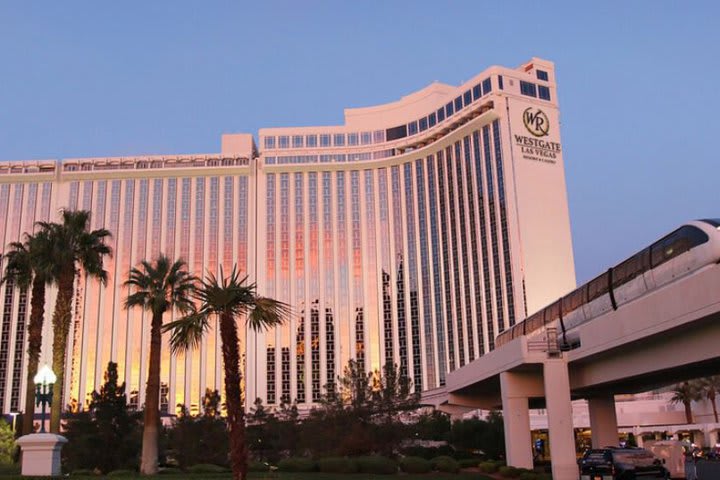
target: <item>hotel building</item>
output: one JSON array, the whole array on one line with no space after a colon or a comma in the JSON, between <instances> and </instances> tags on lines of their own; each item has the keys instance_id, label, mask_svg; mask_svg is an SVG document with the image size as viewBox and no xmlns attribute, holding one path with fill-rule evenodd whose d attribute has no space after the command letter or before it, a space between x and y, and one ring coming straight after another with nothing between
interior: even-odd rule
<instances>
[{"instance_id":1,"label":"hotel building","mask_svg":"<svg viewBox=\"0 0 720 480\"><path fill-rule=\"evenodd\" d=\"M434 83L395 102L374 107L346 109L343 126L260 129L257 146L251 134L223 134L221 153L7 162L0 163L0 246L19 239L39 220L57 220L58 208L92 210L91 228L109 228L114 256L105 264L110 276L106 287L83 277L78 281L68 353L64 403L84 405L89 393L101 385L107 361L116 361L133 405L142 405L149 353L149 316L141 311L122 309L127 291L122 285L131 267L160 253L186 260L192 273L230 271L234 264L256 284L260 293L292 304L293 313L284 326L259 334L242 329L247 404L259 396L267 406L295 400L302 410L311 407L352 358L369 372L392 360L420 391L443 386L446 374L494 349L494 336L576 286L574 272L553 63L535 58L518 68L492 67L459 86ZM206 388L223 388L219 332L212 330L198 350L176 356L163 346L161 406L169 414L181 403L196 412ZM23 405L29 295L9 281L0 287L0 402L3 412L18 411ZM51 361L51 311L56 291L48 290L42 361Z\"/></svg>"}]
</instances>

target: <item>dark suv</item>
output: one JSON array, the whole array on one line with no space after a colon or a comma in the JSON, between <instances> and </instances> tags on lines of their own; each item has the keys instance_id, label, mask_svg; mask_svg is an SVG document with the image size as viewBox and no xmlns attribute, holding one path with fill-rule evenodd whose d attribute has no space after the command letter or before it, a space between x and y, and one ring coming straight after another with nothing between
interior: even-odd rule
<instances>
[{"instance_id":1,"label":"dark suv","mask_svg":"<svg viewBox=\"0 0 720 480\"><path fill-rule=\"evenodd\" d=\"M579 462L581 480L618 480L641 479L669 479L669 473L651 453L641 448L610 448L588 450Z\"/></svg>"}]
</instances>

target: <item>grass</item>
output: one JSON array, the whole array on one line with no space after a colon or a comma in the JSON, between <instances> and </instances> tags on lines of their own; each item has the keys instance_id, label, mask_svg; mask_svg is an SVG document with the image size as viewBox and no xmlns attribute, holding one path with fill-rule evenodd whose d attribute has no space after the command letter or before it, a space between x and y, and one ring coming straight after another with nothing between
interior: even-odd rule
<instances>
[{"instance_id":1,"label":"grass","mask_svg":"<svg viewBox=\"0 0 720 480\"><path fill-rule=\"evenodd\" d=\"M490 477L476 473L447 474L435 472L423 474L381 475L359 474L302 473L268 472L270 473L249 473L249 479L254 480L383 480L387 480L399 477L403 480L492 480ZM181 480L187 479L192 480L226 480L231 478L230 474L192 474L181 473L142 477L138 476L118 477L111 477L114 479ZM100 476L71 476L62 478L82 480L99 480L108 477ZM22 477L18 475L9 476L0 474L0 480L32 480L33 477ZM46 480L49 477L42 477Z\"/></svg>"}]
</instances>

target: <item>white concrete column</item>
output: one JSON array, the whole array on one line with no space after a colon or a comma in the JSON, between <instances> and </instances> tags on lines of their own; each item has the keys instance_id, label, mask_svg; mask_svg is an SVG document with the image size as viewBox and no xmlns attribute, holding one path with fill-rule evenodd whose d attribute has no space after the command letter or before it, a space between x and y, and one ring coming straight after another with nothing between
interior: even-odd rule
<instances>
[{"instance_id":1,"label":"white concrete column","mask_svg":"<svg viewBox=\"0 0 720 480\"><path fill-rule=\"evenodd\" d=\"M500 374L500 379L503 413L506 454L507 465L522 468L533 469L533 462L528 397L524 383L525 379L520 375L505 371Z\"/></svg>"},{"instance_id":2,"label":"white concrete column","mask_svg":"<svg viewBox=\"0 0 720 480\"><path fill-rule=\"evenodd\" d=\"M549 359L544 362L544 381L546 404L548 420L548 431L552 470L552 479L557 480L578 480L578 467L576 462L575 443L573 424L573 419L567 363L564 359Z\"/></svg>"},{"instance_id":3,"label":"white concrete column","mask_svg":"<svg viewBox=\"0 0 720 480\"><path fill-rule=\"evenodd\" d=\"M617 446L619 442L618 428L614 397L613 395L605 395L588 398L588 405L590 421L592 448L601 448L609 446Z\"/></svg>"}]
</instances>

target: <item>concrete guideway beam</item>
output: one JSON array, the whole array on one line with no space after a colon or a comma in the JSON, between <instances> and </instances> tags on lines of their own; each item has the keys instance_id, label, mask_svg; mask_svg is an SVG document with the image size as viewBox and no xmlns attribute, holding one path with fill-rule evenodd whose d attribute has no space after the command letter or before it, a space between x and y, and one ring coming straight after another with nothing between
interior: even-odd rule
<instances>
[{"instance_id":1,"label":"concrete guideway beam","mask_svg":"<svg viewBox=\"0 0 720 480\"><path fill-rule=\"evenodd\" d=\"M567 361L563 359L547 359L543 365L543 374L548 422L548 433L552 467L552 476L554 480L578 480L578 467L576 462L574 430L569 378Z\"/></svg>"},{"instance_id":2,"label":"concrete guideway beam","mask_svg":"<svg viewBox=\"0 0 720 480\"><path fill-rule=\"evenodd\" d=\"M619 442L618 428L616 410L615 406L614 395L608 393L608 395L588 397L588 408L590 421L592 448L602 448L608 446L617 446Z\"/></svg>"}]
</instances>

